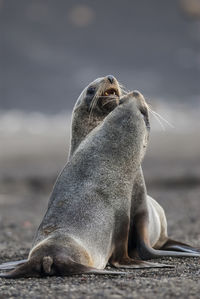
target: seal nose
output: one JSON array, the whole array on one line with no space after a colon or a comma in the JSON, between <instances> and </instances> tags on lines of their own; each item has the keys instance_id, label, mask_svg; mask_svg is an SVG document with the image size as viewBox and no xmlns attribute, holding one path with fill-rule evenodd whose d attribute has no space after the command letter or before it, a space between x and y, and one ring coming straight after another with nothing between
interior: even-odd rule
<instances>
[{"instance_id":1,"label":"seal nose","mask_svg":"<svg viewBox=\"0 0 200 299\"><path fill-rule=\"evenodd\" d=\"M132 93L134 97L140 97L140 95L141 95L139 91L135 90L132 92Z\"/></svg>"},{"instance_id":2,"label":"seal nose","mask_svg":"<svg viewBox=\"0 0 200 299\"><path fill-rule=\"evenodd\" d=\"M114 76L110 75L108 75L107 78L110 82L112 84L113 83L115 79Z\"/></svg>"}]
</instances>

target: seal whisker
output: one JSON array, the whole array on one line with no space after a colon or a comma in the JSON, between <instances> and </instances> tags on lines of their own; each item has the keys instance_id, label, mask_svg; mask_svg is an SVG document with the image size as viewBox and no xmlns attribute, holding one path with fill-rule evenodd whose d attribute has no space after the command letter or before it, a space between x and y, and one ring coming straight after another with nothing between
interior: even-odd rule
<instances>
[{"instance_id":1,"label":"seal whisker","mask_svg":"<svg viewBox=\"0 0 200 299\"><path fill-rule=\"evenodd\" d=\"M118 83L120 90L124 92L126 94L128 94L130 91L126 89L124 85L120 83Z\"/></svg>"},{"instance_id":2,"label":"seal whisker","mask_svg":"<svg viewBox=\"0 0 200 299\"><path fill-rule=\"evenodd\" d=\"M172 128L174 128L174 127L171 123L158 113L152 110L151 111L161 119Z\"/></svg>"},{"instance_id":3,"label":"seal whisker","mask_svg":"<svg viewBox=\"0 0 200 299\"><path fill-rule=\"evenodd\" d=\"M98 96L98 98L110 98L110 96L106 96L102 95L103 96ZM113 99L114 97L117 98L119 97L116 95L112 95Z\"/></svg>"},{"instance_id":4,"label":"seal whisker","mask_svg":"<svg viewBox=\"0 0 200 299\"><path fill-rule=\"evenodd\" d=\"M118 82L118 84L120 88L124 88L125 90L125 86L121 83Z\"/></svg>"},{"instance_id":5,"label":"seal whisker","mask_svg":"<svg viewBox=\"0 0 200 299\"><path fill-rule=\"evenodd\" d=\"M102 107L103 107L108 104L112 102L116 102L116 99L111 99L109 100L102 105Z\"/></svg>"},{"instance_id":6,"label":"seal whisker","mask_svg":"<svg viewBox=\"0 0 200 299\"><path fill-rule=\"evenodd\" d=\"M93 99L90 106L90 111L89 116L88 123L90 123L92 115L92 113L98 101L99 97L97 94L96 94Z\"/></svg>"},{"instance_id":7,"label":"seal whisker","mask_svg":"<svg viewBox=\"0 0 200 299\"><path fill-rule=\"evenodd\" d=\"M172 128L174 128L174 125L173 125L166 119L157 112L152 109L152 105L146 102L147 108L152 114L156 115L159 119L164 121L166 124Z\"/></svg>"},{"instance_id":8,"label":"seal whisker","mask_svg":"<svg viewBox=\"0 0 200 299\"><path fill-rule=\"evenodd\" d=\"M99 98L97 97L95 97L90 111L89 118L89 122L90 122L92 115L94 109L96 105Z\"/></svg>"},{"instance_id":9,"label":"seal whisker","mask_svg":"<svg viewBox=\"0 0 200 299\"><path fill-rule=\"evenodd\" d=\"M102 95L103 87L99 87L98 90L93 98L91 104L90 105L90 109L91 111L94 107L94 104L95 106L98 99L96 98L98 98L101 93Z\"/></svg>"},{"instance_id":10,"label":"seal whisker","mask_svg":"<svg viewBox=\"0 0 200 299\"><path fill-rule=\"evenodd\" d=\"M158 122L163 130L164 131L165 131L165 127L157 115L155 114L154 113L149 107L148 109L149 111L154 117Z\"/></svg>"}]
</instances>

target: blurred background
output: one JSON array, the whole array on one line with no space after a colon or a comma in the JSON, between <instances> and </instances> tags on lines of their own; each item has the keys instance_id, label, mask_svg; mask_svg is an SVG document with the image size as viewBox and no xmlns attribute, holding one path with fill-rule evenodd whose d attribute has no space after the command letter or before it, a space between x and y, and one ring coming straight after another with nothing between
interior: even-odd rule
<instances>
[{"instance_id":1,"label":"blurred background","mask_svg":"<svg viewBox=\"0 0 200 299\"><path fill-rule=\"evenodd\" d=\"M155 118L151 119L152 128L149 147L143 167L149 193L157 198L168 212L169 218L178 220L185 217L185 223L193 223L194 227L199 216L200 172L200 0L194 0L123 0L96 1L88 0L77 1L67 0L0 0L0 32L1 40L0 65L0 221L7 239L13 238L12 232L16 224L25 230L31 230L24 242L31 242L33 230L38 224L44 212L49 195L56 177L67 160L69 145L70 119L73 106L82 90L88 83L101 76L112 74L129 89L139 89L155 111L159 113L173 125L168 125L162 120L163 126ZM2 241L1 246L7 247L6 242ZM183 201L186 206L181 208Z\"/></svg>"}]
</instances>

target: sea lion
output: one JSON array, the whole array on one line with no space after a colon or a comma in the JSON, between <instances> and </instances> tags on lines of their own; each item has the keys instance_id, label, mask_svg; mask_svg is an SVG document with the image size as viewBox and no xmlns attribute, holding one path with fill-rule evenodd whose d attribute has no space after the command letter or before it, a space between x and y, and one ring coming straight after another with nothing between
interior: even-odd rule
<instances>
[{"instance_id":1,"label":"sea lion","mask_svg":"<svg viewBox=\"0 0 200 299\"><path fill-rule=\"evenodd\" d=\"M174 256L178 257L185 256L200 256L199 250L190 246L190 245L170 239L167 232L167 222L164 210L157 202L157 201L147 194L142 168L140 167L134 181L132 194L131 219L129 238L129 253L131 257L139 256L143 259L157 258L163 256ZM110 75L108 76L96 79L85 88L78 99L73 111L71 134L71 145L69 159L70 159L78 146L85 137L97 126L102 122L109 112L109 106L115 105L124 92L120 85L114 76ZM138 91L134 91L134 96L140 100L145 108L149 109L142 94ZM101 109L102 98L105 106L104 110ZM91 104L88 107L88 99ZM144 117L148 118L148 114Z\"/></svg>"},{"instance_id":2,"label":"sea lion","mask_svg":"<svg viewBox=\"0 0 200 299\"><path fill-rule=\"evenodd\" d=\"M83 273L90 273L105 274L110 272L103 271L108 262L112 265L119 268L132 268L161 267L166 266L132 259L128 256L128 239L130 219L131 200L133 181L143 158L148 138L148 123L143 115L148 113L142 102L134 97L134 93L129 93L121 99L107 116L79 145L57 179L49 202L47 211L37 231L34 242L27 261L13 264L14 270L7 273L0 274L0 277L11 278L60 275L67 275Z\"/></svg>"},{"instance_id":3,"label":"sea lion","mask_svg":"<svg viewBox=\"0 0 200 299\"><path fill-rule=\"evenodd\" d=\"M164 256L187 257L196 257L200 256L200 250L189 245L169 238L167 230L167 221L166 216L164 210L158 202L150 196L147 193L145 182L143 174L142 168L140 167L134 181L132 195L131 218L130 216L131 221L129 235L129 240L128 251L130 256L133 257L139 256L141 259L146 260L154 258L158 258ZM138 91L134 91L134 96L142 101L144 98L142 94Z\"/></svg>"}]
</instances>

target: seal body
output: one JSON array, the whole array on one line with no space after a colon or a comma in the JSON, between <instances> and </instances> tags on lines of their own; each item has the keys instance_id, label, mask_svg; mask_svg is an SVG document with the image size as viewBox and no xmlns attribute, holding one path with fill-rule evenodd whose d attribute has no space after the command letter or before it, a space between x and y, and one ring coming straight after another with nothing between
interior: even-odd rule
<instances>
[{"instance_id":1,"label":"seal body","mask_svg":"<svg viewBox=\"0 0 200 299\"><path fill-rule=\"evenodd\" d=\"M129 252L131 256L139 256L144 259L154 258L162 256L200 256L199 250L181 242L169 239L167 231L167 222L164 210L158 203L157 201L147 194L145 182L141 166L140 166L133 182L132 198L131 209L129 239ZM71 138L71 146L69 158L71 158L77 147L86 136L96 127L100 124L107 115L109 111L109 109L102 110L98 103L99 97L102 101L102 95L107 94L107 98L106 103L116 104L114 100L117 102L119 97L125 93L114 76L111 85L106 76L95 80L86 87L78 99L73 112ZM142 94L137 91L133 91L134 97L138 99L142 105L143 111L149 109ZM93 97L92 103L94 104L92 110L88 104L88 97L91 102L91 97ZM147 125L149 126L148 113L145 116ZM91 86L93 90L93 94L86 92L91 90ZM114 91L114 94L107 92L108 91Z\"/></svg>"},{"instance_id":2,"label":"seal body","mask_svg":"<svg viewBox=\"0 0 200 299\"><path fill-rule=\"evenodd\" d=\"M107 116L100 125L95 128L80 144L56 181L49 203L47 211L36 234L33 246L29 254L28 260L18 266L13 271L0 275L7 278L49 275L65 275L81 273L103 273L99 270L104 269L109 260L111 265L118 267L142 268L147 267L160 267L164 266L130 259L128 255L128 237L130 220L131 198L133 181L143 158L148 137L148 129L141 113L141 103L131 93L120 100L119 104Z\"/></svg>"}]
</instances>

